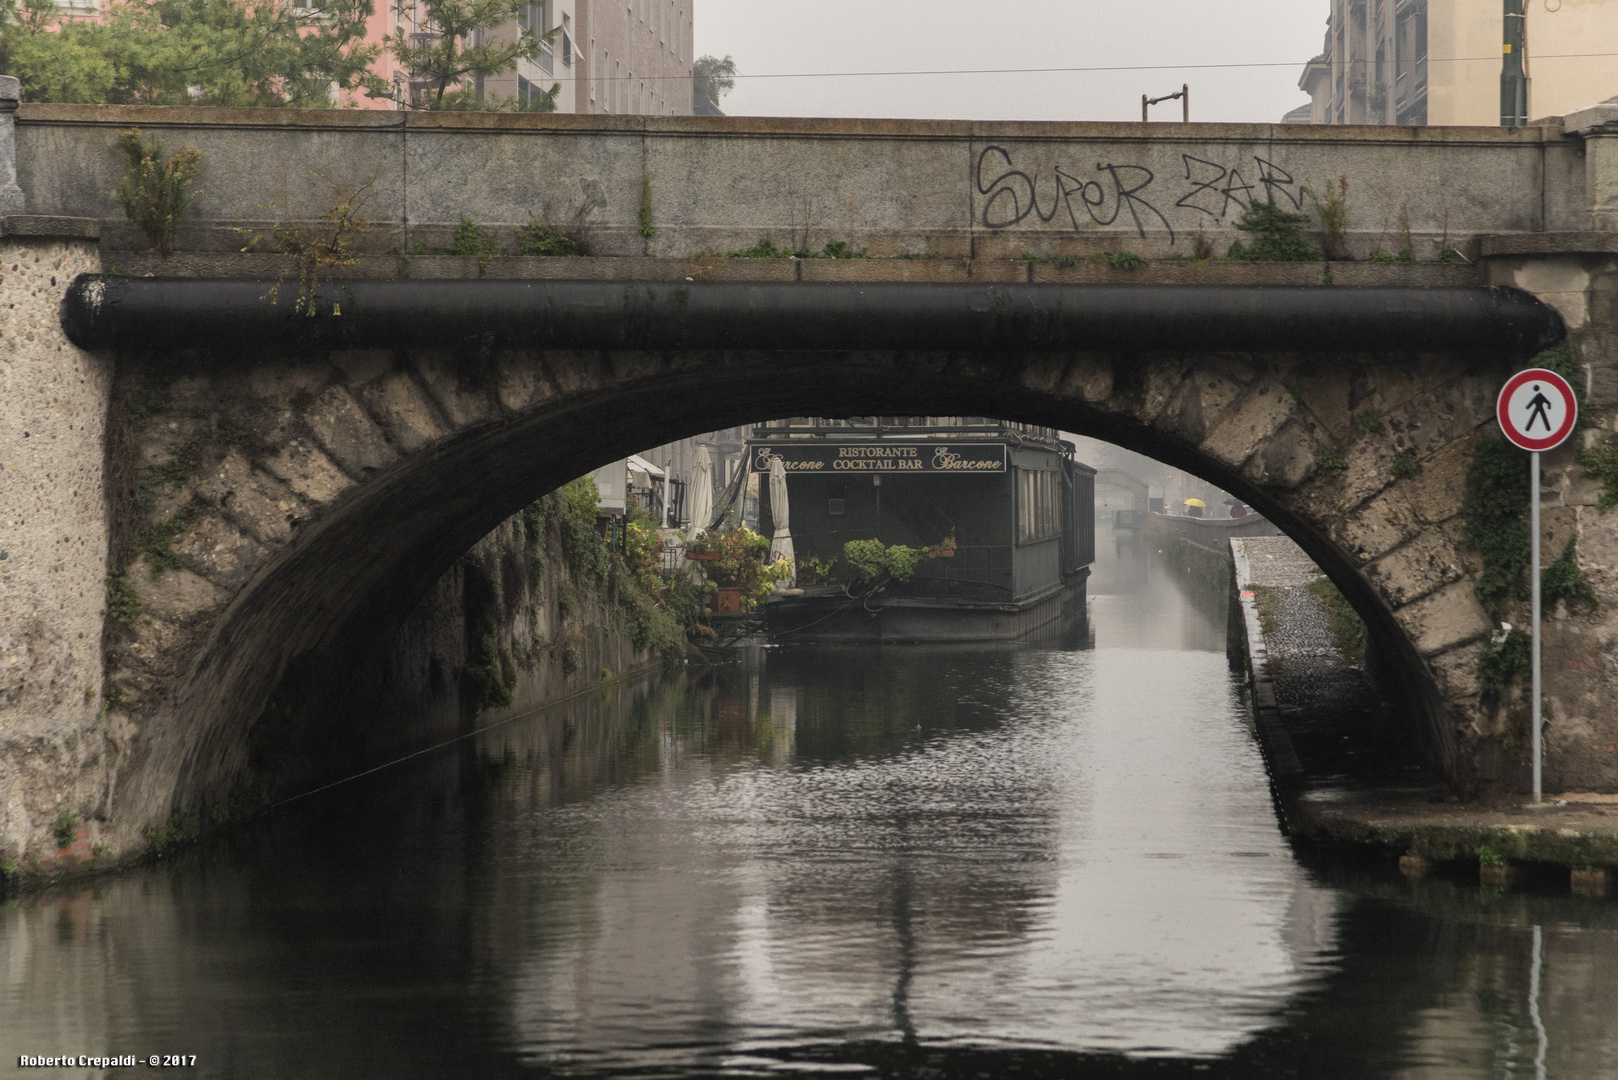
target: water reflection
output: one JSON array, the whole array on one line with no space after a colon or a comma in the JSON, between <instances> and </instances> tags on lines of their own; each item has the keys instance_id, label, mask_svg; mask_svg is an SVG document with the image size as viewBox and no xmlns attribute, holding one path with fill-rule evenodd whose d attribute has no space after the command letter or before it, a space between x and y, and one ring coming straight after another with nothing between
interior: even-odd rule
<instances>
[{"instance_id":1,"label":"water reflection","mask_svg":"<svg viewBox=\"0 0 1618 1080\"><path fill-rule=\"evenodd\" d=\"M9 904L0 913L0 1054L196 1052L198 1077L765 1075L792 1066L862 1068L891 1075L1533 1077L1543 1037L1546 1076L1608 1076L1618 1053L1618 1020L1605 990L1618 978L1618 917L1606 902L1520 892L1492 894L1439 878L1410 883L1383 869L1301 865L1281 840L1219 637L1224 621L1153 552L1103 548L1092 613L1097 649L804 649L761 652L732 667L611 688L329 795L203 856L107 882L96 891Z\"/></svg>"}]
</instances>

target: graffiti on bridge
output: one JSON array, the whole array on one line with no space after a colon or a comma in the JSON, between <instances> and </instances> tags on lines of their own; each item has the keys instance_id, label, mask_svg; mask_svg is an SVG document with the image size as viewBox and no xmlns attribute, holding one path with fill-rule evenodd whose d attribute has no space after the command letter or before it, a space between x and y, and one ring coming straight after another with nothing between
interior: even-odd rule
<instances>
[{"instance_id":1,"label":"graffiti on bridge","mask_svg":"<svg viewBox=\"0 0 1618 1080\"><path fill-rule=\"evenodd\" d=\"M1078 176L1059 165L1052 167L1042 204L1041 182L1045 177L1016 168L1010 150L996 144L983 149L976 163L976 187L982 199L980 214L981 225L991 229L1008 229L1032 217L1045 224L1063 217L1076 232L1082 228L1081 215L1099 227L1131 223L1142 238L1150 222L1161 222L1173 245L1177 232L1160 204L1179 196L1167 210L1187 209L1222 224L1233 210L1246 212L1260 191L1268 191L1278 203L1286 202L1294 212L1301 209L1301 190L1292 175L1266 159L1254 155L1251 184L1239 165L1231 168L1188 154L1181 154L1185 176L1163 181L1144 165L1097 162L1094 177Z\"/></svg>"}]
</instances>

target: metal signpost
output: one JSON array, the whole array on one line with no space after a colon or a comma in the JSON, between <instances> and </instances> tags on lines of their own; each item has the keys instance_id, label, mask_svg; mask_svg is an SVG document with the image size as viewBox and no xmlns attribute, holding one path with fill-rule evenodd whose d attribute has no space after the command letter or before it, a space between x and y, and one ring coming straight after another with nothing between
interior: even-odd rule
<instances>
[{"instance_id":1,"label":"metal signpost","mask_svg":"<svg viewBox=\"0 0 1618 1080\"><path fill-rule=\"evenodd\" d=\"M1542 801L1541 589L1540 516L1540 454L1561 445L1573 431L1577 422L1577 402L1571 386L1561 375L1545 369L1527 369L1509 378L1497 399L1497 417L1504 434L1515 445L1530 452L1531 618L1531 709L1533 796L1535 803Z\"/></svg>"}]
</instances>

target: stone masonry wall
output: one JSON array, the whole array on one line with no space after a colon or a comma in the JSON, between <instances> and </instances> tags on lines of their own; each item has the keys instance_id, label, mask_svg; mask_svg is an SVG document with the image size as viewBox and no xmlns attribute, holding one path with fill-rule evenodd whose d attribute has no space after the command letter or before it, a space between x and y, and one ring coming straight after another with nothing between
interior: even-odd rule
<instances>
[{"instance_id":1,"label":"stone masonry wall","mask_svg":"<svg viewBox=\"0 0 1618 1080\"><path fill-rule=\"evenodd\" d=\"M53 852L52 824L64 809L87 817L105 811L110 783L109 763L121 738L118 722L102 713L102 614L107 542L102 476L104 423L111 380L111 359L82 352L65 340L56 311L67 286L78 273L100 271L99 255L94 243L9 238L0 243L0 862L33 851Z\"/></svg>"}]
</instances>

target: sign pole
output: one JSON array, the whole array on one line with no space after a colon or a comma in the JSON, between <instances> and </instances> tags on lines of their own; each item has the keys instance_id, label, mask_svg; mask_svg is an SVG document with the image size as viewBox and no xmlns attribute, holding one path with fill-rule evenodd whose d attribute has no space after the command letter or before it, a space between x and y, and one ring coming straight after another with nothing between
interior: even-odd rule
<instances>
[{"instance_id":1,"label":"sign pole","mask_svg":"<svg viewBox=\"0 0 1618 1080\"><path fill-rule=\"evenodd\" d=\"M1533 368L1514 374L1503 387L1497 399L1496 414L1503 433L1511 443L1530 453L1531 671L1532 802L1539 805L1543 799L1543 783L1541 513L1541 452L1559 447L1578 427L1578 400L1573 388L1562 375L1548 369Z\"/></svg>"},{"instance_id":2,"label":"sign pole","mask_svg":"<svg viewBox=\"0 0 1618 1080\"><path fill-rule=\"evenodd\" d=\"M1537 804L1542 802L1542 755L1541 628L1542 606L1541 592L1540 485L1540 451L1530 451L1531 605L1531 700L1533 801Z\"/></svg>"}]
</instances>

